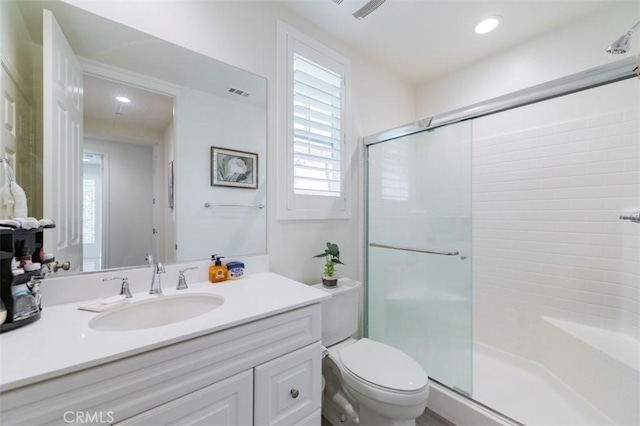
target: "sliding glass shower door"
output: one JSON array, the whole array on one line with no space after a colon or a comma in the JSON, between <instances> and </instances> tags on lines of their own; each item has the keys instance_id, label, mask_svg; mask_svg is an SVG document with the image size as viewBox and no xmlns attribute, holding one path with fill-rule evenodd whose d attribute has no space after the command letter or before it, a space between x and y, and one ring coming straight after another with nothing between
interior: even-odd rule
<instances>
[{"instance_id":1,"label":"sliding glass shower door","mask_svg":"<svg viewBox=\"0 0 640 426\"><path fill-rule=\"evenodd\" d=\"M471 233L471 121L456 124L368 146L367 315L367 336L403 350L421 364L432 379L469 394L472 390Z\"/></svg>"}]
</instances>

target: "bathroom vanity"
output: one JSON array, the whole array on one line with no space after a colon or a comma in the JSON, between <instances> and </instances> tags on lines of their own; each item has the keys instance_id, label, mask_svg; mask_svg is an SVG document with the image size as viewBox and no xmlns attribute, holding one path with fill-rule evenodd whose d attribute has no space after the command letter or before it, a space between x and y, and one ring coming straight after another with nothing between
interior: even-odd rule
<instances>
[{"instance_id":1,"label":"bathroom vanity","mask_svg":"<svg viewBox=\"0 0 640 426\"><path fill-rule=\"evenodd\" d=\"M81 423L134 424L200 423L222 425L320 424L321 394L321 334L320 301L328 297L326 293L272 273L260 273L220 284L198 283L183 291L165 290L165 294L210 293L224 299L224 303L212 311L191 319L157 327L126 331L97 331L88 325L99 314L78 310L76 302L51 307L44 310L41 321L0 336L1 366L0 372L1 424ZM132 301L160 297L136 293Z\"/></svg>"}]
</instances>

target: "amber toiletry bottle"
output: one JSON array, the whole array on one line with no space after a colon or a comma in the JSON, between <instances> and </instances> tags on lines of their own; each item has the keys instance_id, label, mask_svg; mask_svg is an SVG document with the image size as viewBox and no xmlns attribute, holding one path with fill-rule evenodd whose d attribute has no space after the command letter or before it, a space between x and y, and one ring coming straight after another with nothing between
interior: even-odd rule
<instances>
[{"instance_id":1,"label":"amber toiletry bottle","mask_svg":"<svg viewBox=\"0 0 640 426\"><path fill-rule=\"evenodd\" d=\"M212 283L217 283L225 281L228 279L228 271L227 266L222 264L221 259L224 257L213 255L211 260L215 263L209 267L209 281Z\"/></svg>"}]
</instances>

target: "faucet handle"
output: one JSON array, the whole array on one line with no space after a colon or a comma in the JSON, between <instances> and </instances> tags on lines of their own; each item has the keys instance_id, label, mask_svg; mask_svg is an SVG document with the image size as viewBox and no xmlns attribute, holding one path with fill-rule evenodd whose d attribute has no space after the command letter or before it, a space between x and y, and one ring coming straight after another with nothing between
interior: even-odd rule
<instances>
[{"instance_id":1,"label":"faucet handle","mask_svg":"<svg viewBox=\"0 0 640 426\"><path fill-rule=\"evenodd\" d=\"M161 262L157 262L156 267L156 272L157 274L166 273L166 272L165 268Z\"/></svg>"},{"instance_id":2,"label":"faucet handle","mask_svg":"<svg viewBox=\"0 0 640 426\"><path fill-rule=\"evenodd\" d=\"M128 277L113 277L111 278L107 278L103 279L103 282L119 279L120 280L122 280L120 294L126 296L124 297L128 299L133 297L130 291L129 286Z\"/></svg>"},{"instance_id":3,"label":"faucet handle","mask_svg":"<svg viewBox=\"0 0 640 426\"><path fill-rule=\"evenodd\" d=\"M152 254L146 252L145 259L148 263L149 266L153 266L154 264L154 259Z\"/></svg>"},{"instance_id":4,"label":"faucet handle","mask_svg":"<svg viewBox=\"0 0 640 426\"><path fill-rule=\"evenodd\" d=\"M179 279L178 284L176 289L179 290L183 290L188 288L185 277L184 272L190 270L198 269L198 267L190 267L179 271Z\"/></svg>"}]
</instances>

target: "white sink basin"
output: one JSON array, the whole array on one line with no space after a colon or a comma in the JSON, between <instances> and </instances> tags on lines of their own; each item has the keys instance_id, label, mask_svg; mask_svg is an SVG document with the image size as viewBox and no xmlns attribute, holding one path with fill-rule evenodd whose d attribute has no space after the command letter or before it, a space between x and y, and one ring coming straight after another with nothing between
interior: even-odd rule
<instances>
[{"instance_id":1,"label":"white sink basin","mask_svg":"<svg viewBox=\"0 0 640 426\"><path fill-rule=\"evenodd\" d=\"M206 293L190 293L181 295L161 296L151 299L133 303L101 313L89 321L89 328L100 331L127 331L144 329L162 326L188 320L207 313L221 306L224 302L224 298L220 296Z\"/></svg>"}]
</instances>

